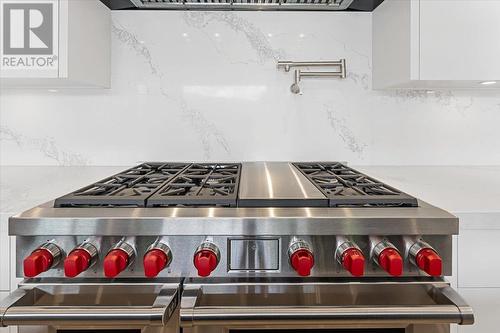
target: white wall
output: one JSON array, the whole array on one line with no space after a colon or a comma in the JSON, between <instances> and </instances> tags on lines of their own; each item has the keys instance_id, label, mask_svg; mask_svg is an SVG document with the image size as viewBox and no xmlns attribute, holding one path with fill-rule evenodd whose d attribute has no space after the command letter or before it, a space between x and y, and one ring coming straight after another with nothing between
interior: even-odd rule
<instances>
[{"instance_id":1,"label":"white wall","mask_svg":"<svg viewBox=\"0 0 500 333\"><path fill-rule=\"evenodd\" d=\"M432 165L453 164L499 164L500 122L500 93L442 92L431 94L416 91L376 92L371 90L371 13L237 12L124 11L113 13L112 90L74 90L54 92L5 89L1 91L1 165L129 165L142 160L345 160L355 164ZM289 92L293 74L276 70L276 60L321 60L347 58L348 79L309 79L302 83L303 95L294 95Z\"/></svg>"}]
</instances>

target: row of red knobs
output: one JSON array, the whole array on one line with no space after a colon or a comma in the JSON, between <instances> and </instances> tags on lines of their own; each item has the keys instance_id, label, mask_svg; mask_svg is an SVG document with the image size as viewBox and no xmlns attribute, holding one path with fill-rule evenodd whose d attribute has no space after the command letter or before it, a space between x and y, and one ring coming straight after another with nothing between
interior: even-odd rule
<instances>
[{"instance_id":1,"label":"row of red knobs","mask_svg":"<svg viewBox=\"0 0 500 333\"><path fill-rule=\"evenodd\" d=\"M37 249L24 260L24 274L28 277L34 277L51 268L54 259L51 253L45 249ZM64 259L64 267L65 275L69 277L75 277L90 267L91 257L89 253L82 249L75 249ZM420 269L432 276L440 276L442 272L442 260L436 252L428 247L418 251L415 262ZM114 249L107 254L104 260L104 272L106 277L113 278L126 269L129 263L129 256L124 250ZM170 260L165 252L156 248L147 252L143 260L144 272L147 277L155 277L166 267ZM379 266L393 276L400 276L403 271L403 259L397 250L393 248L386 248L379 254L378 261ZM364 275L365 259L362 252L355 248L350 248L342 254L341 261L344 268L354 276L360 276ZM195 254L193 262L199 276L204 277L209 276L213 270L217 267L218 259L215 253L209 250L201 250ZM301 276L309 276L314 265L314 256L308 249L300 249L292 254L290 262L294 270Z\"/></svg>"},{"instance_id":2,"label":"row of red knobs","mask_svg":"<svg viewBox=\"0 0 500 333\"><path fill-rule=\"evenodd\" d=\"M431 276L440 276L442 273L442 260L438 254L432 249L428 248L424 248L418 252L415 261L417 266ZM403 259L398 251L393 248L386 248L378 255L378 262L379 266L392 276L400 276L403 272ZM341 260L343 267L354 276L358 277L364 275L365 259L363 254L358 248L350 248L342 253ZM312 253L306 249L302 249L295 252L291 257L291 265L300 276L309 276L314 264L314 258Z\"/></svg>"},{"instance_id":3,"label":"row of red knobs","mask_svg":"<svg viewBox=\"0 0 500 333\"><path fill-rule=\"evenodd\" d=\"M54 260L53 255L46 249L41 248L34 251L25 259L23 263L25 277L34 277L48 270L52 267ZM71 251L64 261L64 269L66 277L75 277L89 268L91 264L91 257L89 253L82 249L76 249ZM103 263L105 276L109 278L113 278L128 267L130 258L128 254L122 249L114 249L107 254ZM152 249L145 254L143 261L144 272L147 277L155 277L166 267L170 260L164 251L157 249ZM199 276L209 276L212 271L217 267L218 261L216 255L212 251L206 250L202 250L197 252L194 258L194 264L198 271Z\"/></svg>"}]
</instances>

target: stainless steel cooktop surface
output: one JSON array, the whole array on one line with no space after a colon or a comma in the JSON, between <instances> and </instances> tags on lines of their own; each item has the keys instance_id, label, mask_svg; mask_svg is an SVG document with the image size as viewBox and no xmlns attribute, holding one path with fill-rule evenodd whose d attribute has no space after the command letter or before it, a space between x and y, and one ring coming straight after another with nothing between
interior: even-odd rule
<instances>
[{"instance_id":1,"label":"stainless steel cooktop surface","mask_svg":"<svg viewBox=\"0 0 500 333\"><path fill-rule=\"evenodd\" d=\"M177 163L149 162L131 168L66 195L55 200L55 207L246 207L414 207L418 205L416 199L392 187L338 162L302 162L298 163L276 162L216 163Z\"/></svg>"}]
</instances>

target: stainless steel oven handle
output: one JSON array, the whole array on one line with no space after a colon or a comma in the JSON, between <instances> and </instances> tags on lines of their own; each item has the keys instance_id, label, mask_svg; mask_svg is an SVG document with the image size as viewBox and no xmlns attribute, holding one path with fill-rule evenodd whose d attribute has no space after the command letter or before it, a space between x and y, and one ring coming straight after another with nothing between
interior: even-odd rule
<instances>
[{"instance_id":1,"label":"stainless steel oven handle","mask_svg":"<svg viewBox=\"0 0 500 333\"><path fill-rule=\"evenodd\" d=\"M192 300L182 303L193 305L189 307L180 307L180 321L182 327L199 326L218 326L222 325L233 326L266 326L291 324L296 325L320 326L330 324L406 324L411 323L432 324L441 323L472 324L474 320L472 309L465 302L451 287L435 287L433 291L435 297L442 297L448 300L453 304L447 304L404 306L314 306L234 306L228 307L194 306L202 293L198 293Z\"/></svg>"},{"instance_id":2,"label":"stainless steel oven handle","mask_svg":"<svg viewBox=\"0 0 500 333\"><path fill-rule=\"evenodd\" d=\"M182 326L194 326L243 325L253 326L258 325L307 324L322 325L334 323L339 324L368 323L389 324L414 323L462 323L462 316L455 306L443 305L444 306L396 307L270 307L207 308L181 309L180 318Z\"/></svg>"},{"instance_id":3,"label":"stainless steel oven handle","mask_svg":"<svg viewBox=\"0 0 500 333\"><path fill-rule=\"evenodd\" d=\"M154 303L150 306L57 306L15 305L15 303L27 295L28 289L22 289L20 288L7 297L0 305L0 315L4 312L1 321L2 326L29 325L79 326L80 325L88 325L90 320L95 326L126 326L130 325L145 326L162 326L166 324L177 305L178 301L178 291L171 288L167 288L161 289Z\"/></svg>"},{"instance_id":4,"label":"stainless steel oven handle","mask_svg":"<svg viewBox=\"0 0 500 333\"><path fill-rule=\"evenodd\" d=\"M84 324L90 321L98 325L113 326L117 325L121 326L125 324L150 325L163 325L164 321L164 313L165 309L124 308L82 307L41 307L31 306L29 307L13 307L4 315L3 323L5 326L18 325L65 325L70 326Z\"/></svg>"}]
</instances>

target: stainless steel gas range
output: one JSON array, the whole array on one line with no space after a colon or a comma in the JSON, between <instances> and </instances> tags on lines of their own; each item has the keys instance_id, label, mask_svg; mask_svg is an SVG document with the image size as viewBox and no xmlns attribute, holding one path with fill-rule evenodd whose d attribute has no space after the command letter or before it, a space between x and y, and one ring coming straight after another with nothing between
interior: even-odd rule
<instances>
[{"instance_id":1,"label":"stainless steel gas range","mask_svg":"<svg viewBox=\"0 0 500 333\"><path fill-rule=\"evenodd\" d=\"M473 324L473 311L442 277L452 274L452 235L458 233L458 218L338 162L257 162L252 163L144 163L10 218L8 232L16 237L17 276L26 278L16 290L0 303L1 324L5 326L20 326L21 331L56 332L173 332L267 332L271 331L355 333L368 332L401 333L449 333L451 323Z\"/></svg>"}]
</instances>

